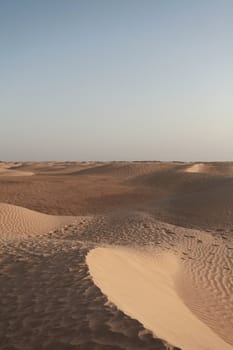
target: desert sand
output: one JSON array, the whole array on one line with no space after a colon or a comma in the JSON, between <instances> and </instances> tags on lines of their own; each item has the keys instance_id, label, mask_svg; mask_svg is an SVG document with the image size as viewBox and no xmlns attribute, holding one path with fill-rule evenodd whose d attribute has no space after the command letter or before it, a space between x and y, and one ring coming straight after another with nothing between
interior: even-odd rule
<instances>
[{"instance_id":1,"label":"desert sand","mask_svg":"<svg viewBox=\"0 0 233 350\"><path fill-rule=\"evenodd\" d=\"M5 163L1 162L0 169L0 349L52 349L140 349L227 350L233 349L233 205L232 188L233 182L232 163L128 162L49 162Z\"/></svg>"},{"instance_id":2,"label":"desert sand","mask_svg":"<svg viewBox=\"0 0 233 350\"><path fill-rule=\"evenodd\" d=\"M21 171L17 169L21 166L21 163L7 162L9 163L0 163L0 176L30 176L34 174L33 172L29 171Z\"/></svg>"}]
</instances>

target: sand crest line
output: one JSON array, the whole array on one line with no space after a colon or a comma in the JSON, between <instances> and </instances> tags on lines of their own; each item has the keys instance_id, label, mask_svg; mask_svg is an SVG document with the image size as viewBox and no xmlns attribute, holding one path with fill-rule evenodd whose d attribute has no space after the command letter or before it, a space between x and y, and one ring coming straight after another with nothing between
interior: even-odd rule
<instances>
[{"instance_id":1,"label":"sand crest line","mask_svg":"<svg viewBox=\"0 0 233 350\"><path fill-rule=\"evenodd\" d=\"M138 320L157 337L168 340L166 341L185 350L229 350L233 347L222 339L203 322L196 317L184 303L180 297L175 287L175 279L180 269L178 258L171 253L163 253L154 251L154 255L133 249L119 248L96 248L90 251L87 257L87 262L91 274L95 283L108 298L110 302L114 303L117 307L128 315Z\"/></svg>"},{"instance_id":2,"label":"sand crest line","mask_svg":"<svg viewBox=\"0 0 233 350\"><path fill-rule=\"evenodd\" d=\"M31 236L38 234L45 234L52 230L56 229L62 226L74 221L74 217L70 216L56 216L44 214L21 207L8 204L4 203L0 203L0 230L1 238L21 238Z\"/></svg>"},{"instance_id":3,"label":"sand crest line","mask_svg":"<svg viewBox=\"0 0 233 350\"><path fill-rule=\"evenodd\" d=\"M35 248L39 244L47 248L48 238L54 232L54 239L49 244L55 242L56 249L67 240L69 249L75 244L84 245L87 253L85 266L89 271L96 285L118 309L138 321L147 329L152 331L156 339L164 339L168 342L185 350L228 350L233 349L232 326L232 313L233 309L231 275L233 260L232 241L231 237L215 236L203 231L187 229L157 221L151 215L141 212L121 212L110 215L84 217L58 216L44 214L10 204L0 203L0 243L16 239L23 242L34 237L38 238ZM128 248L135 239L135 249ZM9 245L7 249L11 252L13 248ZM3 244L3 248L8 246Z\"/></svg>"}]
</instances>

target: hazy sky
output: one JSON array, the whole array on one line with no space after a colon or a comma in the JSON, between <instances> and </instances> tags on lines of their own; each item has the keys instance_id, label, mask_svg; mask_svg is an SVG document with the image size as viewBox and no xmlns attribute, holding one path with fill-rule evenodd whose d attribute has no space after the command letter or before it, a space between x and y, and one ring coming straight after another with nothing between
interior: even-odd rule
<instances>
[{"instance_id":1,"label":"hazy sky","mask_svg":"<svg viewBox=\"0 0 233 350\"><path fill-rule=\"evenodd\" d=\"M38 0L0 0L0 160L144 160L148 159L167 160L233 160L233 0Z\"/></svg>"}]
</instances>

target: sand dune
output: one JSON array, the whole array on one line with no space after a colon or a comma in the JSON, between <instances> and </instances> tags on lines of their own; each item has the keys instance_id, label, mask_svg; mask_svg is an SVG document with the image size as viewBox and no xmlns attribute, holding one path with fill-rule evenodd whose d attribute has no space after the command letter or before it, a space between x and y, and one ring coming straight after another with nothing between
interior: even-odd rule
<instances>
[{"instance_id":1,"label":"sand dune","mask_svg":"<svg viewBox=\"0 0 233 350\"><path fill-rule=\"evenodd\" d=\"M77 175L92 175L113 176L122 177L126 178L139 176L156 172L164 168L167 168L168 165L160 162L114 162L105 164L99 164L96 166L91 167L78 172Z\"/></svg>"},{"instance_id":2,"label":"sand dune","mask_svg":"<svg viewBox=\"0 0 233 350\"><path fill-rule=\"evenodd\" d=\"M32 172L38 175L84 175L101 176L105 176L126 177L124 178L132 177L149 174L155 172L165 169L170 168L182 167L182 163L177 163L173 162L169 163L157 162L156 161L152 162L147 161L143 162L97 162L91 161L93 162L36 162L14 163L7 163L12 165L12 169L15 165L19 170L24 171Z\"/></svg>"},{"instance_id":3,"label":"sand dune","mask_svg":"<svg viewBox=\"0 0 233 350\"><path fill-rule=\"evenodd\" d=\"M219 162L215 163L196 163L190 166L185 167L185 172L194 173L204 173L210 175L220 175L233 176L233 164L232 162L228 162L222 163Z\"/></svg>"},{"instance_id":4,"label":"sand dune","mask_svg":"<svg viewBox=\"0 0 233 350\"><path fill-rule=\"evenodd\" d=\"M54 350L103 350L107 349L122 350L171 350L180 348L184 350L233 349L232 331L233 327L233 282L232 278L233 264L233 208L231 163L204 163L200 172L186 172L188 168L196 164L147 162L92 162L88 163L72 162L0 163L2 172L32 172L35 176L0 176L0 203L0 350Z\"/></svg>"},{"instance_id":5,"label":"sand dune","mask_svg":"<svg viewBox=\"0 0 233 350\"><path fill-rule=\"evenodd\" d=\"M18 349L34 349L55 350L79 349L88 350L92 349L101 350L107 349L122 350L147 350L155 349L160 350L177 349L163 340L156 339L136 320L132 319L120 311L113 305L108 303L106 298L94 284L90 277L85 258L87 254L95 245L86 235L96 227L92 217L77 217L74 223L74 218L65 218L53 217L10 205L1 204L0 219L0 262L1 266L0 281L0 334L1 350ZM73 224L66 222L72 219ZM65 222L66 226L58 227Z\"/></svg>"},{"instance_id":6,"label":"sand dune","mask_svg":"<svg viewBox=\"0 0 233 350\"><path fill-rule=\"evenodd\" d=\"M7 204L0 203L0 234L1 238L12 238L27 237L31 235L47 233L51 230L53 230L61 226L74 221L74 218L70 217L62 217L54 216L43 214L24 208Z\"/></svg>"},{"instance_id":7,"label":"sand dune","mask_svg":"<svg viewBox=\"0 0 233 350\"><path fill-rule=\"evenodd\" d=\"M98 248L90 252L87 259L91 273L97 286L108 296L109 300L119 307L124 312L132 317L137 319L147 328L153 331L154 335L160 338L167 339L170 343L180 347L185 350L205 350L209 349L216 350L229 350L233 348L230 344L228 344L209 328L205 323L200 321L190 310L186 305L176 290L175 283L176 277L179 272L179 261L171 254L159 254L159 252L142 253L137 251L108 248ZM231 323L228 327L228 332L231 330Z\"/></svg>"},{"instance_id":8,"label":"sand dune","mask_svg":"<svg viewBox=\"0 0 233 350\"><path fill-rule=\"evenodd\" d=\"M185 169L185 172L192 173L200 173L205 172L206 168L204 164L200 163L199 163L197 164L196 164L189 166Z\"/></svg>"},{"instance_id":9,"label":"sand dune","mask_svg":"<svg viewBox=\"0 0 233 350\"><path fill-rule=\"evenodd\" d=\"M191 179L189 182L185 180L182 182L177 180L177 186L172 194L170 193L168 198L161 203L159 203L159 210L164 212L169 221L176 224L189 227L192 225L206 229L210 229L214 231L217 229L227 230L228 231L232 229L233 215L233 199L232 192L233 178L217 177L203 178L201 177L195 180Z\"/></svg>"},{"instance_id":10,"label":"sand dune","mask_svg":"<svg viewBox=\"0 0 233 350\"><path fill-rule=\"evenodd\" d=\"M19 163L17 167L21 171L35 174L40 175L67 175L75 173L79 171L87 168L96 166L96 162L42 162L27 162L25 163Z\"/></svg>"},{"instance_id":11,"label":"sand dune","mask_svg":"<svg viewBox=\"0 0 233 350\"><path fill-rule=\"evenodd\" d=\"M138 319L147 328L153 331L156 336L166 339L171 343L185 350L224 349L233 349L233 343L232 331L233 327L233 302L232 298L233 292L232 278L233 260L233 239L222 239L209 234L192 230L183 230L177 227L159 225L161 229L157 229L157 234L151 235L150 239L145 239L145 245L153 244L150 249L128 248L98 248L90 252L86 258L92 275L97 286L108 296L109 300L129 315ZM154 222L149 222L147 216L147 227Z\"/></svg>"},{"instance_id":12,"label":"sand dune","mask_svg":"<svg viewBox=\"0 0 233 350\"><path fill-rule=\"evenodd\" d=\"M21 164L19 163L15 163L9 162L11 163L0 163L0 176L30 176L34 174L33 172L29 171L24 171L18 170Z\"/></svg>"}]
</instances>

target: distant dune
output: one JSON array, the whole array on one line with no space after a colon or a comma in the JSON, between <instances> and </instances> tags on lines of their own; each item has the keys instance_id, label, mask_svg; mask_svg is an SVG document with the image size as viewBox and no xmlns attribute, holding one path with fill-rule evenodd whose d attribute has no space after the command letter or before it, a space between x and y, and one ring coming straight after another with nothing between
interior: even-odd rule
<instances>
[{"instance_id":1,"label":"distant dune","mask_svg":"<svg viewBox=\"0 0 233 350\"><path fill-rule=\"evenodd\" d=\"M19 166L18 164L10 163L0 163L0 176L30 176L34 174L33 172L29 171L24 171L18 170Z\"/></svg>"},{"instance_id":2,"label":"distant dune","mask_svg":"<svg viewBox=\"0 0 233 350\"><path fill-rule=\"evenodd\" d=\"M113 163L102 164L84 169L76 173L79 175L98 175L113 176L117 176L125 178L138 176L148 174L159 171L168 166L169 165L158 162L122 162L111 162Z\"/></svg>"},{"instance_id":3,"label":"distant dune","mask_svg":"<svg viewBox=\"0 0 233 350\"><path fill-rule=\"evenodd\" d=\"M192 165L187 167L185 170L186 172L195 173L205 173L209 175L218 175L233 176L233 163L231 162L227 162L225 163L196 163Z\"/></svg>"}]
</instances>

